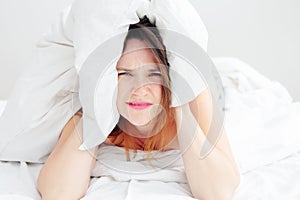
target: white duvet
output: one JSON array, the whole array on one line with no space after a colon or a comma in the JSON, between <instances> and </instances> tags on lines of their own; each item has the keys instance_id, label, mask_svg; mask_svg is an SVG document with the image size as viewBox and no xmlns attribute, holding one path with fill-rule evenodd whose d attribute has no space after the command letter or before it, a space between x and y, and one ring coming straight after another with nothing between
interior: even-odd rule
<instances>
[{"instance_id":1,"label":"white duvet","mask_svg":"<svg viewBox=\"0 0 300 200\"><path fill-rule=\"evenodd\" d=\"M300 194L299 188L300 184L300 153L295 153L285 158L242 174L241 184L237 190L233 200L300 200ZM161 181L143 181L133 179L129 181L118 181L108 176L100 178L93 178L86 196L82 200L93 199L99 199L103 198L108 199L132 199L136 200L143 196L143 199L159 200L160 199L192 199L188 197L189 191L185 184L169 183ZM42 164L32 164L21 162L6 162L0 161L0 199L10 200L18 200L41 199L35 187L35 181Z\"/></svg>"},{"instance_id":2,"label":"white duvet","mask_svg":"<svg viewBox=\"0 0 300 200\"><path fill-rule=\"evenodd\" d=\"M237 59L231 58L215 58L214 61L221 75L224 84L226 105L226 117L225 122L226 132L241 173L241 182L234 196L234 200L300 200L300 145L299 135L300 107L299 103L293 101L286 89L277 82L271 81L255 71L251 67ZM97 199L125 199L129 200L140 199L193 199L186 180L183 167L177 150L158 155L160 162L152 161L160 170L143 173L147 164L142 155L138 154L132 162L126 162L124 152L120 149L102 145L98 157L101 162L97 162L92 174L92 178L86 195L82 200ZM40 199L35 183L39 172L43 164L20 162L10 162L0 161L0 199ZM0 102L0 114L2 109L5 102ZM118 169L121 165L123 169Z\"/></svg>"}]
</instances>

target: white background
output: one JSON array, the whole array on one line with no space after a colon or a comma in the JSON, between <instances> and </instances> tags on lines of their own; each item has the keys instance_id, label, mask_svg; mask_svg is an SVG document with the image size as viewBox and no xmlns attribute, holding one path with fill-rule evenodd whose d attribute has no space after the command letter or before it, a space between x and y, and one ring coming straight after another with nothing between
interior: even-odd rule
<instances>
[{"instance_id":1,"label":"white background","mask_svg":"<svg viewBox=\"0 0 300 200\"><path fill-rule=\"evenodd\" d=\"M209 33L209 41L208 52L211 57L224 56L237 57L251 65L258 71L273 80L277 80L287 88L295 101L300 101L300 86L298 88L300 71L300 2L297 0L247 0L243 1L237 0L190 0L196 8L203 20ZM71 0L28 0L24 1L16 0L0 0L0 93L0 99L6 99L16 80L20 75L21 71L25 70L30 63L34 56L34 45L42 36L55 20L58 14Z\"/></svg>"}]
</instances>

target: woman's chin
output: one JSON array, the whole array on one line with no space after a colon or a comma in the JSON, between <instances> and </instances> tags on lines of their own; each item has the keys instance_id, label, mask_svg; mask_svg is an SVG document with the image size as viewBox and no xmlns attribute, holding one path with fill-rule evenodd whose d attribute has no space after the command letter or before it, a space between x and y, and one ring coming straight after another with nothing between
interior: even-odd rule
<instances>
[{"instance_id":1,"label":"woman's chin","mask_svg":"<svg viewBox=\"0 0 300 200\"><path fill-rule=\"evenodd\" d=\"M134 125L138 127L142 127L146 125L150 122L150 119L144 119L146 120L140 119L135 119L137 120L131 119L129 122Z\"/></svg>"},{"instance_id":2,"label":"woman's chin","mask_svg":"<svg viewBox=\"0 0 300 200\"><path fill-rule=\"evenodd\" d=\"M129 115L127 119L130 123L136 126L143 126L149 123L155 116L151 116L149 111L147 112L143 112L139 113L129 112Z\"/></svg>"}]
</instances>

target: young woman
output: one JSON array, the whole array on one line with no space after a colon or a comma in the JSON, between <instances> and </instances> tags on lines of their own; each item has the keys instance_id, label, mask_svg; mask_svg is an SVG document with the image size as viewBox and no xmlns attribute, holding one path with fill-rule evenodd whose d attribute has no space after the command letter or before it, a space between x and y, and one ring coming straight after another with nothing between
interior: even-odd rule
<instances>
[{"instance_id":1,"label":"young woman","mask_svg":"<svg viewBox=\"0 0 300 200\"><path fill-rule=\"evenodd\" d=\"M163 151L178 149L182 151L182 158L187 179L194 198L203 199L231 199L239 183L239 173L228 143L224 129L221 136L214 148L204 159L198 159L199 153L204 142L211 122L212 106L208 89L205 90L190 103L176 108L170 108L171 100L169 69L169 64L167 59L166 50L158 30L151 24L147 18L143 18L138 24L130 25L128 34L124 42L123 53L116 67L118 74L118 90L117 107L120 114L119 122L103 144L124 148L126 152L126 158L130 162L129 150L140 150L148 153L154 150ZM95 164L99 146L89 151L81 151L77 149L83 141L77 135L82 136L81 112L79 111L68 122L62 132L59 141L40 172L38 179L38 189L43 199L78 199L84 196L89 186L90 176ZM194 121L199 127L197 131L188 129Z\"/></svg>"}]
</instances>

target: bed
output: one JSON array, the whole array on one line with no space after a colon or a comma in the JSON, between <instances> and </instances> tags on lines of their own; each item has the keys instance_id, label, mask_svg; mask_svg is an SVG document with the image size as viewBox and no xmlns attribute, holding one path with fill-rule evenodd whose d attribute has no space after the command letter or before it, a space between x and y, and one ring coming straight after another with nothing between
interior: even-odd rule
<instances>
[{"instance_id":1,"label":"bed","mask_svg":"<svg viewBox=\"0 0 300 200\"><path fill-rule=\"evenodd\" d=\"M236 58L224 57L212 58L218 71L221 76L225 93L225 126L232 149L241 174L241 182L235 193L234 200L296 200L300 199L300 114L300 102L294 102L286 89L279 82L271 80L261 74L248 64ZM0 163L0 199L41 199L36 187L36 180L43 163L39 163L20 161L2 161ZM86 199L92 199L103 197L103 191L112 194L109 199L119 199L123 195L124 199L137 199L139 195L144 195L143 190L132 190L128 185L122 189L117 189L109 184L104 184L98 191L95 184L99 184L100 178L93 178L89 187L94 189L88 190ZM184 196L177 196L173 193L168 196L158 195L159 191L147 195L147 199L184 199ZM2 100L0 103L0 115L5 108L6 101ZM158 182L150 182L144 185L147 188L162 183ZM137 180L130 180L131 185L137 184ZM87 198L90 191L94 194Z\"/></svg>"}]
</instances>

